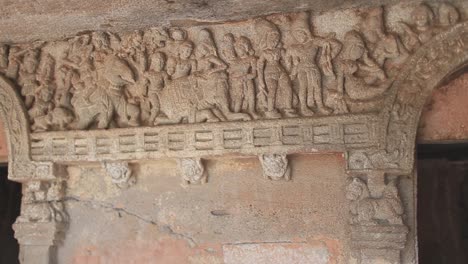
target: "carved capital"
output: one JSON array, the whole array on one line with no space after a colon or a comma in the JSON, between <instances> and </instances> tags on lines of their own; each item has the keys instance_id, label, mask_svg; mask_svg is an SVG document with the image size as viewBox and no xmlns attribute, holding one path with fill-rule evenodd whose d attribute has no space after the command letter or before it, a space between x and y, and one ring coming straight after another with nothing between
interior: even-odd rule
<instances>
[{"instance_id":1,"label":"carved capital","mask_svg":"<svg viewBox=\"0 0 468 264\"><path fill-rule=\"evenodd\" d=\"M104 168L106 172L111 178L112 182L120 188L124 188L122 189L128 188L136 183L136 178L133 174L129 164L128 162L103 162L102 165Z\"/></svg>"},{"instance_id":2,"label":"carved capital","mask_svg":"<svg viewBox=\"0 0 468 264\"><path fill-rule=\"evenodd\" d=\"M263 174L266 179L278 181L279 180L289 181L291 178L291 172L288 160L286 154L264 154L259 156L263 171Z\"/></svg>"},{"instance_id":3,"label":"carved capital","mask_svg":"<svg viewBox=\"0 0 468 264\"><path fill-rule=\"evenodd\" d=\"M182 158L177 160L179 168L179 172L182 179L182 184L183 186L203 184L207 182L207 173L203 164L202 160L199 158Z\"/></svg>"},{"instance_id":4,"label":"carved capital","mask_svg":"<svg viewBox=\"0 0 468 264\"><path fill-rule=\"evenodd\" d=\"M69 217L65 209L63 200L65 193L65 185L62 177L52 181L29 181L24 183L21 209L21 213L14 224L15 236L20 245L20 259L22 263L42 263L46 264L55 263L55 251L57 246L63 241L68 224Z\"/></svg>"}]
</instances>

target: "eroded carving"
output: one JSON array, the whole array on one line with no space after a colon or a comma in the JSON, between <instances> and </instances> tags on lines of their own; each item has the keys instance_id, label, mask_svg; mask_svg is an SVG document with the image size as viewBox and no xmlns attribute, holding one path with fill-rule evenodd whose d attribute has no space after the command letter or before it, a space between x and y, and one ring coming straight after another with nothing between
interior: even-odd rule
<instances>
[{"instance_id":1,"label":"eroded carving","mask_svg":"<svg viewBox=\"0 0 468 264\"><path fill-rule=\"evenodd\" d=\"M311 31L310 17L307 12L260 17L245 23L246 31L225 33L220 41L216 40L217 31L210 28L155 28L120 35L108 32L92 32L61 41L2 47L2 71L18 85L27 108L32 130L36 132L164 125L170 124L288 118L376 111L392 82L392 76L417 43L423 43L434 27L429 7L423 5L415 9L413 16L416 22L404 24L403 42L396 34L386 30L383 7L360 11L361 20L356 27L360 31L350 31L339 41L333 32L321 37ZM459 20L459 13L451 5L440 5L440 27L449 27ZM48 45L63 45L64 51L51 53Z\"/></svg>"},{"instance_id":2,"label":"eroded carving","mask_svg":"<svg viewBox=\"0 0 468 264\"><path fill-rule=\"evenodd\" d=\"M351 224L370 225L386 224L393 225L399 225L403 224L402 220L403 208L399 196L395 179L386 185L381 197L376 198L371 196L368 186L364 181L356 177L355 177L347 187L346 192L347 199L350 200L350 211L352 216L350 222Z\"/></svg>"},{"instance_id":3,"label":"eroded carving","mask_svg":"<svg viewBox=\"0 0 468 264\"><path fill-rule=\"evenodd\" d=\"M42 223L57 222L64 223L68 221L68 216L65 210L62 200L64 196L65 189L63 181L53 181L49 182L39 181L29 181L24 188L21 209L21 213L17 220L17 223L34 223L38 222Z\"/></svg>"},{"instance_id":4,"label":"eroded carving","mask_svg":"<svg viewBox=\"0 0 468 264\"><path fill-rule=\"evenodd\" d=\"M371 186L368 182L371 176L369 175L365 180L357 177L353 177L346 189L346 197L350 202L350 214L351 236L352 246L354 250L351 256L352 263L374 263L378 261L384 261L384 263L401 263L400 250L404 248L405 246L408 229L403 223L402 218L404 211L403 205L399 195L398 186L398 178L383 178L380 185L373 185L371 191ZM381 177L385 174L376 174Z\"/></svg>"},{"instance_id":5,"label":"eroded carving","mask_svg":"<svg viewBox=\"0 0 468 264\"><path fill-rule=\"evenodd\" d=\"M69 220L69 216L66 211L64 202L65 190L65 171L61 170L53 173L55 178L49 181L33 180L31 179L23 184L23 193L21 207L21 212L13 226L15 233L15 237L21 246L20 251L21 261L27 263L34 263L38 261L42 263L51 263L55 260L56 248L63 241ZM28 247L34 247L34 254L29 254ZM41 175L46 172L38 172L37 174ZM40 166L36 167L40 170Z\"/></svg>"},{"instance_id":6,"label":"eroded carving","mask_svg":"<svg viewBox=\"0 0 468 264\"><path fill-rule=\"evenodd\" d=\"M106 172L111 178L112 183L113 183L120 188L126 189L127 188L135 184L136 182L136 178L133 174L129 164L126 162L103 162L102 164Z\"/></svg>"},{"instance_id":7,"label":"eroded carving","mask_svg":"<svg viewBox=\"0 0 468 264\"><path fill-rule=\"evenodd\" d=\"M216 26L185 28L156 28L124 34L93 32L62 41L0 46L1 109L8 128L13 173L26 177L54 180L54 165L50 162L91 161L109 160L109 152L114 160L131 160L141 158L205 156L229 153L259 155L265 177L272 180L289 180L291 176L286 154L263 154L275 151L282 153L330 150L347 151L348 171L411 171L414 141L418 114L429 90L445 76L467 61L468 34L456 8L448 4L418 6L396 34L387 27L384 8L359 10L359 23L351 30L342 34L313 34L308 13L284 14L258 18L218 31ZM361 263L376 261L375 256L393 263L399 263L399 251L405 245L407 229L401 221L403 210L396 181L387 181L382 194L378 194L364 178L355 178L348 188L351 204L353 244L360 250L355 257ZM39 187L31 186L31 193L40 197L29 205L25 204L24 223L44 223L59 222L66 218L60 204L43 198L41 183ZM178 161L184 185L206 183L206 171L200 158L183 158ZM103 165L118 186L127 187L135 182L127 163L110 162ZM32 134L32 162L29 156L29 126L34 132L59 131ZM15 99L14 86L21 95L26 112ZM64 130L107 129L112 130L73 133ZM63 45L63 53L51 52L50 46ZM226 122L222 125L198 124L205 122ZM227 122L248 120L275 119L252 122ZM383 234L390 236L393 241L382 239ZM28 113L26 122L19 114ZM142 130L138 126L151 126Z\"/></svg>"},{"instance_id":8,"label":"eroded carving","mask_svg":"<svg viewBox=\"0 0 468 264\"><path fill-rule=\"evenodd\" d=\"M178 163L181 179L182 177L182 186L197 185L203 184L207 182L207 173L201 159L199 158L182 158L178 159Z\"/></svg>"},{"instance_id":9,"label":"eroded carving","mask_svg":"<svg viewBox=\"0 0 468 264\"><path fill-rule=\"evenodd\" d=\"M263 170L263 174L266 179L278 181L276 180L282 180L289 181L291 178L291 171L288 159L285 154L264 154L259 157Z\"/></svg>"}]
</instances>

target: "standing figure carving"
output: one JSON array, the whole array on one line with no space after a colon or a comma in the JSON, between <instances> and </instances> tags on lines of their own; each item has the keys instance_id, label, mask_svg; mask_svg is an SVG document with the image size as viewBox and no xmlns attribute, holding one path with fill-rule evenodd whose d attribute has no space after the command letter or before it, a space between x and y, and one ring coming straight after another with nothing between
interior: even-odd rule
<instances>
[{"instance_id":1,"label":"standing figure carving","mask_svg":"<svg viewBox=\"0 0 468 264\"><path fill-rule=\"evenodd\" d=\"M25 99L25 105L27 109L30 109L33 105L36 92L39 86L36 76L36 72L38 67L39 61L39 50L29 50L24 53L23 58L21 65L19 69L18 78L18 83L21 88L21 94Z\"/></svg>"},{"instance_id":2,"label":"standing figure carving","mask_svg":"<svg viewBox=\"0 0 468 264\"><path fill-rule=\"evenodd\" d=\"M232 113L229 106L229 86L227 72L227 65L218 57L216 46L210 32L206 29L202 29L199 33L196 51L197 66L196 77L197 82L196 89L196 97L195 97L197 108L200 110L210 109L214 116L221 121L232 120L250 120L250 117L244 113ZM196 120L199 122L205 120Z\"/></svg>"},{"instance_id":3,"label":"standing figure carving","mask_svg":"<svg viewBox=\"0 0 468 264\"><path fill-rule=\"evenodd\" d=\"M281 62L285 50L281 46L281 33L275 24L263 18L255 20L255 25L254 25L257 37L258 55L257 67L258 71L258 87L260 91L258 101L262 102L266 102L266 106L265 117L270 119L281 118L282 114L286 117L296 117L297 115L293 107L293 92L291 82L287 73Z\"/></svg>"},{"instance_id":4,"label":"standing figure carving","mask_svg":"<svg viewBox=\"0 0 468 264\"><path fill-rule=\"evenodd\" d=\"M166 60L164 53L160 52L155 52L151 57L149 70L147 74L147 77L149 81L147 94L148 100L150 104L150 116L148 122L149 126L153 124L160 111L160 94L169 82L169 76L165 70Z\"/></svg>"},{"instance_id":5,"label":"standing figure carving","mask_svg":"<svg viewBox=\"0 0 468 264\"><path fill-rule=\"evenodd\" d=\"M233 44L233 58L230 60L228 69L231 87L230 92L231 103L233 111L236 113L243 111L247 112L254 119L260 118L256 111L256 104L255 83L254 81L257 76L257 59L254 54L250 40L244 36L240 36Z\"/></svg>"},{"instance_id":6,"label":"standing figure carving","mask_svg":"<svg viewBox=\"0 0 468 264\"><path fill-rule=\"evenodd\" d=\"M322 72L329 74L334 76L332 60L339 52L341 48L340 43L334 40L317 37L313 36L310 30L309 21L309 17L307 13L299 13L294 18L292 26L291 33L295 41L288 49L286 53L291 78L297 80L299 85L298 93L299 107L299 113L303 116L311 116L315 113L309 108L315 108L320 114L331 114L331 109L325 106L323 96L324 88L322 84ZM318 67L317 58L320 50L320 56L325 63L322 66L322 70Z\"/></svg>"},{"instance_id":7,"label":"standing figure carving","mask_svg":"<svg viewBox=\"0 0 468 264\"><path fill-rule=\"evenodd\" d=\"M55 74L56 86L55 98L54 99L56 105L68 109L72 109L71 100L71 79L73 75L73 71L68 65L62 65L57 68L57 70Z\"/></svg>"},{"instance_id":8,"label":"standing figure carving","mask_svg":"<svg viewBox=\"0 0 468 264\"><path fill-rule=\"evenodd\" d=\"M196 61L192 59L193 47L193 43L189 41L185 41L176 45L176 56L172 55L168 58L167 65L167 72L171 79L170 83L164 87L160 94L160 110L162 114L158 115L155 120L155 124L174 124L182 122L195 122L195 109L190 99L193 92L194 79L191 74L196 70Z\"/></svg>"},{"instance_id":9,"label":"standing figure carving","mask_svg":"<svg viewBox=\"0 0 468 264\"><path fill-rule=\"evenodd\" d=\"M146 75L148 68L148 55L145 47L143 44L143 36L141 31L135 31L126 36L122 41L120 56L127 64L133 74L134 82L127 83L123 89L126 101L128 111L134 112L129 118L127 125L130 126L136 126L140 124L140 120L144 120L144 123L148 123L150 108L150 104L147 97L148 81Z\"/></svg>"}]
</instances>

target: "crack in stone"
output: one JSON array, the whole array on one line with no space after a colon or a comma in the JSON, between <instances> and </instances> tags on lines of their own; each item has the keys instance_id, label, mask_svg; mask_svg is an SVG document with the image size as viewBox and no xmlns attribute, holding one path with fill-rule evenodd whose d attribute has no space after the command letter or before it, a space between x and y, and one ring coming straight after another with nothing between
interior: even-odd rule
<instances>
[{"instance_id":1,"label":"crack in stone","mask_svg":"<svg viewBox=\"0 0 468 264\"><path fill-rule=\"evenodd\" d=\"M164 233L177 238L185 240L189 245L189 246L193 248L197 245L196 241L188 235L181 233L176 232L168 225L159 225L157 222L139 215L124 208L120 207L116 207L111 203L102 202L98 201L90 200L84 200L79 198L75 196L68 196L63 199L64 202L70 201L71 202L76 202L81 203L86 206L92 208L98 207L115 211L120 214L123 213L129 216L135 217L144 222L158 227L158 230Z\"/></svg>"}]
</instances>

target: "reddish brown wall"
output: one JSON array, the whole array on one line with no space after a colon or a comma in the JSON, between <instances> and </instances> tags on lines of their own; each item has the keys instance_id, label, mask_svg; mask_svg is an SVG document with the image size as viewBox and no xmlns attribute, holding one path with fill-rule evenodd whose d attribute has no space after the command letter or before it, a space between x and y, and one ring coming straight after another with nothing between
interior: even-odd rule
<instances>
[{"instance_id":1,"label":"reddish brown wall","mask_svg":"<svg viewBox=\"0 0 468 264\"><path fill-rule=\"evenodd\" d=\"M462 140L468 139L468 73L465 73L434 91L430 102L428 102L421 118L418 139L420 141Z\"/></svg>"}]
</instances>

